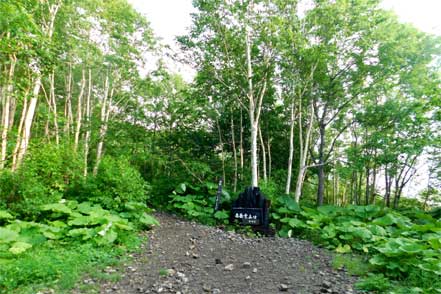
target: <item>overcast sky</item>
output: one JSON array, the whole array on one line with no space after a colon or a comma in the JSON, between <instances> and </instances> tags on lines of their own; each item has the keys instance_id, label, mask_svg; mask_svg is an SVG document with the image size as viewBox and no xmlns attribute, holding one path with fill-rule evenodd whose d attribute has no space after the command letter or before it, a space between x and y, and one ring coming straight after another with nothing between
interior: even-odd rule
<instances>
[{"instance_id":1,"label":"overcast sky","mask_svg":"<svg viewBox=\"0 0 441 294\"><path fill-rule=\"evenodd\" d=\"M185 34L187 29L191 24L191 19L190 14L193 10L192 4L192 0L128 0L136 9L145 15L150 22L155 34L163 39L167 43L173 43L175 36ZM417 27L424 31L435 34L441 35L441 0L384 0L382 6L387 9L393 9L402 21L412 23Z\"/></svg>"}]
</instances>

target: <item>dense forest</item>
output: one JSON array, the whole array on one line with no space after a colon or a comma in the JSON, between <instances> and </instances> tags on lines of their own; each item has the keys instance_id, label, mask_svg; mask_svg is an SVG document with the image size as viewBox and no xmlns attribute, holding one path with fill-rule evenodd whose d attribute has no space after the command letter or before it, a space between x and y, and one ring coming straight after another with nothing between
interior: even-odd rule
<instances>
[{"instance_id":1,"label":"dense forest","mask_svg":"<svg viewBox=\"0 0 441 294\"><path fill-rule=\"evenodd\" d=\"M274 203L273 223L281 236L304 235L342 253L351 251L374 254L372 264L383 279L403 280L432 294L441 288L420 283L437 280L441 272L440 222L435 208L441 203L441 38L421 32L410 24L401 23L392 12L381 9L378 0L315 0L310 2L291 0L193 0L196 11L188 35L178 37L179 54L172 54L155 36L147 19L124 0L1 0L0 5L0 97L1 101L0 220L0 292L21 287L28 282L14 280L15 262L31 257L16 257L33 249L53 255L42 239L61 243L81 240L76 246L115 244L137 243L125 234L157 223L149 214L151 208L172 210L207 223L226 222L228 202L247 186L259 186ZM170 60L187 64L197 71L191 83L166 67ZM213 216L213 197L219 177L225 181L224 209ZM406 192L418 174L425 188L418 193ZM348 217L353 218L350 227L346 222Z\"/></svg>"}]
</instances>

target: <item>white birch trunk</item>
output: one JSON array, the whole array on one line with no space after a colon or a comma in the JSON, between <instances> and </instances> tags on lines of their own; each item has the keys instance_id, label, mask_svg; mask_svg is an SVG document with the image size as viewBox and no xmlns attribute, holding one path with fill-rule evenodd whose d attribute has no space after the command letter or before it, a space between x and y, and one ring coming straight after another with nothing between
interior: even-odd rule
<instances>
[{"instance_id":1,"label":"white birch trunk","mask_svg":"<svg viewBox=\"0 0 441 294\"><path fill-rule=\"evenodd\" d=\"M55 82L54 78L55 74L53 70L50 76L50 102L53 113L53 119L55 135L55 140L57 147L59 144L59 133L58 118L56 101L55 94Z\"/></svg>"},{"instance_id":2,"label":"white birch trunk","mask_svg":"<svg viewBox=\"0 0 441 294\"><path fill-rule=\"evenodd\" d=\"M38 73L35 81L31 99L28 106L24 120L24 124L21 138L17 156L16 168L18 168L21 164L28 148L31 132L32 125L39 94L41 86L41 75L42 74Z\"/></svg>"},{"instance_id":3,"label":"white birch trunk","mask_svg":"<svg viewBox=\"0 0 441 294\"><path fill-rule=\"evenodd\" d=\"M221 155L222 173L222 178L224 185L226 185L226 181L225 176L226 178L225 169L225 162L224 147L224 143L223 143L221 130L218 118L216 116L216 121L218 132L219 142L221 151Z\"/></svg>"},{"instance_id":4,"label":"white birch trunk","mask_svg":"<svg viewBox=\"0 0 441 294\"><path fill-rule=\"evenodd\" d=\"M77 110L77 117L76 128L74 138L74 152L76 153L78 149L80 133L81 129L82 117L82 100L86 83L85 71L83 67L82 74L82 76L80 92L78 97Z\"/></svg>"},{"instance_id":5,"label":"white birch trunk","mask_svg":"<svg viewBox=\"0 0 441 294\"><path fill-rule=\"evenodd\" d=\"M109 74L106 75L104 91L103 104L101 110L101 124L99 134L99 141L97 146L96 161L93 169L93 173L94 177L97 174L99 165L102 158L103 154L104 139L107 131L108 125L108 120L110 112L109 91L110 86L109 85ZM112 91L113 93L113 88Z\"/></svg>"},{"instance_id":6,"label":"white birch trunk","mask_svg":"<svg viewBox=\"0 0 441 294\"><path fill-rule=\"evenodd\" d=\"M249 28L247 26L246 31L246 49L247 71L248 90L249 110L249 115L251 128L251 187L258 187L258 181L257 158L257 137L258 121L256 124L255 117L255 110L256 108L254 98L254 93L253 82L252 80L253 76L251 56L251 45Z\"/></svg>"},{"instance_id":7,"label":"white birch trunk","mask_svg":"<svg viewBox=\"0 0 441 294\"><path fill-rule=\"evenodd\" d=\"M17 169L21 164L26 153L28 148L31 132L32 125L39 94L41 86L41 82L42 76L39 66L38 60L33 60L35 61L31 65L35 74L35 80L31 99L25 115L23 128L18 149L16 155L15 163L13 163L13 170ZM54 31L55 18L61 5L61 0L49 6L49 21L45 22L43 19L43 31L49 39L51 39Z\"/></svg>"},{"instance_id":8,"label":"white birch trunk","mask_svg":"<svg viewBox=\"0 0 441 294\"><path fill-rule=\"evenodd\" d=\"M262 135L261 129L260 126L258 131L261 147L262 154L263 174L264 180L266 183L268 179L267 176L267 169L266 154L266 150Z\"/></svg>"},{"instance_id":9,"label":"white birch trunk","mask_svg":"<svg viewBox=\"0 0 441 294\"><path fill-rule=\"evenodd\" d=\"M293 100L291 104L291 110L290 114L291 118L290 123L290 128L289 149L288 162L287 177L285 190L285 194L288 195L290 192L292 173L292 165L294 150L294 129L295 115L294 110L295 106L294 103L294 97ZM300 118L301 120L301 116L299 113ZM300 111L301 113L301 108Z\"/></svg>"},{"instance_id":10,"label":"white birch trunk","mask_svg":"<svg viewBox=\"0 0 441 294\"><path fill-rule=\"evenodd\" d=\"M91 116L91 100L92 84L92 80L91 69L89 69L88 72L88 92L86 98L86 107L85 111L86 127L87 127L85 136L84 145L84 169L83 173L84 177L86 177L88 173L88 163L89 145L91 134L90 120Z\"/></svg>"},{"instance_id":11,"label":"white birch trunk","mask_svg":"<svg viewBox=\"0 0 441 294\"><path fill-rule=\"evenodd\" d=\"M234 166L234 171L233 188L233 192L236 192L237 188L238 172L237 152L236 148L235 135L234 120L232 115L231 117L231 127L232 145L233 152Z\"/></svg>"},{"instance_id":12,"label":"white birch trunk","mask_svg":"<svg viewBox=\"0 0 441 294\"><path fill-rule=\"evenodd\" d=\"M23 107L21 115L17 134L16 143L14 149L13 156L12 169L14 172L17 168L17 160L18 152L20 148L20 144L22 136L22 132L25 119L27 110L27 98L28 92L27 90L24 96L23 103Z\"/></svg>"},{"instance_id":13,"label":"white birch trunk","mask_svg":"<svg viewBox=\"0 0 441 294\"><path fill-rule=\"evenodd\" d=\"M2 122L3 126L2 135L1 155L0 162L0 169L3 169L5 167L6 159L7 148L8 136L10 117L11 98L13 90L13 78L15 70L16 60L15 55L11 55L11 62L8 77L8 83L6 88L5 101L3 109L2 117L3 121Z\"/></svg>"},{"instance_id":14,"label":"white birch trunk","mask_svg":"<svg viewBox=\"0 0 441 294\"><path fill-rule=\"evenodd\" d=\"M301 143L300 157L299 164L299 171L296 184L295 197L295 202L299 202L301 195L304 180L307 168L306 164L310 141L313 125L314 115L313 106L311 102L310 116L309 123L305 140L303 143L302 125L300 121L301 117L299 119L299 128Z\"/></svg>"},{"instance_id":15,"label":"white birch trunk","mask_svg":"<svg viewBox=\"0 0 441 294\"><path fill-rule=\"evenodd\" d=\"M66 80L66 96L64 110L65 121L64 132L67 137L70 137L71 126L72 120L72 108L71 104L72 96L72 66L73 65L69 64L69 69L68 76Z\"/></svg>"}]
</instances>

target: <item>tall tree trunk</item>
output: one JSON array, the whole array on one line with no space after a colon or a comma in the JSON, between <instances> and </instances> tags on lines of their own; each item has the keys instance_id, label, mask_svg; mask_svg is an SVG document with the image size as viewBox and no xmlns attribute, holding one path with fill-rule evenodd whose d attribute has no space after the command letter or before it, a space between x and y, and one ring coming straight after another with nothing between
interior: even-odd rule
<instances>
[{"instance_id":1,"label":"tall tree trunk","mask_svg":"<svg viewBox=\"0 0 441 294\"><path fill-rule=\"evenodd\" d=\"M234 194L237 190L238 171L238 167L237 154L235 138L235 134L234 119L232 114L231 119L231 127L232 145L233 154L234 164L234 170L233 189Z\"/></svg>"},{"instance_id":2,"label":"tall tree trunk","mask_svg":"<svg viewBox=\"0 0 441 294\"><path fill-rule=\"evenodd\" d=\"M82 100L84 93L84 91L86 84L85 70L83 67L82 72L82 76L80 92L78 97L77 110L77 118L75 134L74 139L74 152L76 153L78 149L79 140L81 128L82 120Z\"/></svg>"},{"instance_id":3,"label":"tall tree trunk","mask_svg":"<svg viewBox=\"0 0 441 294\"><path fill-rule=\"evenodd\" d=\"M271 179L272 166L272 162L271 147L271 138L268 134L267 144L268 162L268 179Z\"/></svg>"},{"instance_id":4,"label":"tall tree trunk","mask_svg":"<svg viewBox=\"0 0 441 294\"><path fill-rule=\"evenodd\" d=\"M388 170L388 164L386 164L385 167L385 197L384 195L385 205L388 207L390 207L390 203L391 189L392 180L390 174Z\"/></svg>"},{"instance_id":5,"label":"tall tree trunk","mask_svg":"<svg viewBox=\"0 0 441 294\"><path fill-rule=\"evenodd\" d=\"M319 126L320 137L319 154L318 175L318 184L317 201L316 201L318 206L324 205L323 204L324 195L325 181L325 160L324 156L325 156L324 152L325 142L325 125L321 122Z\"/></svg>"},{"instance_id":6,"label":"tall tree trunk","mask_svg":"<svg viewBox=\"0 0 441 294\"><path fill-rule=\"evenodd\" d=\"M65 121L64 132L66 137L69 138L70 136L71 130L71 126L73 121L72 106L72 83L73 85L72 78L72 65L73 64L69 63L69 68L68 75L66 79L66 95L64 111Z\"/></svg>"},{"instance_id":7,"label":"tall tree trunk","mask_svg":"<svg viewBox=\"0 0 441 294\"><path fill-rule=\"evenodd\" d=\"M34 60L30 66L33 70L35 75L32 96L24 116L22 132L19 132L19 137L21 135L19 146L16 153L14 154L13 163L13 171L20 166L28 148L31 132L32 124L34 116L40 90L41 86L42 74L40 69L38 60ZM53 38L52 37L54 30L55 19L59 9L62 4L61 0L57 0L56 2L48 6L49 12L49 17L48 21L43 20L44 23L42 29L44 33L48 38L49 40Z\"/></svg>"},{"instance_id":8,"label":"tall tree trunk","mask_svg":"<svg viewBox=\"0 0 441 294\"><path fill-rule=\"evenodd\" d=\"M294 132L295 114L295 110L294 112L295 107L294 98L293 98L291 103L290 116L290 127L289 148L288 160L287 177L285 191L286 196L290 193L291 184L292 172L292 165L294 150ZM300 113L301 111L301 101L299 104L299 116L301 117Z\"/></svg>"},{"instance_id":9,"label":"tall tree trunk","mask_svg":"<svg viewBox=\"0 0 441 294\"><path fill-rule=\"evenodd\" d=\"M85 111L86 129L85 137L84 142L84 169L83 173L84 177L86 177L88 173L88 163L89 145L91 134L91 104L92 82L92 78L91 69L88 69L88 91L86 97L86 107Z\"/></svg>"},{"instance_id":10,"label":"tall tree trunk","mask_svg":"<svg viewBox=\"0 0 441 294\"><path fill-rule=\"evenodd\" d=\"M312 131L314 118L313 104L311 104L309 123L305 140L303 140L303 134L302 119L301 112L299 112L299 131L300 149L299 170L296 183L295 197L295 201L298 203L300 199L304 180L307 168L306 164L308 155L310 139Z\"/></svg>"},{"instance_id":11,"label":"tall tree trunk","mask_svg":"<svg viewBox=\"0 0 441 294\"><path fill-rule=\"evenodd\" d=\"M256 108L254 96L253 77L252 65L251 56L251 45L249 28L247 26L246 34L246 38L245 42L246 48L247 72L248 87L248 91L249 109L248 108L250 122L251 140L251 187L258 187L257 150L257 142L258 122L255 117L255 112Z\"/></svg>"},{"instance_id":12,"label":"tall tree trunk","mask_svg":"<svg viewBox=\"0 0 441 294\"><path fill-rule=\"evenodd\" d=\"M23 102L23 106L19 124L17 134L16 142L13 154L12 170L14 171L16 170L18 166L18 162L17 160L18 154L20 147L21 138L22 138L23 127L26 115L27 109L27 97L29 90L26 90L26 94L24 95Z\"/></svg>"},{"instance_id":13,"label":"tall tree trunk","mask_svg":"<svg viewBox=\"0 0 441 294\"><path fill-rule=\"evenodd\" d=\"M261 145L262 158L263 168L263 172L264 182L266 183L268 179L267 176L267 169L266 154L266 150L262 135L261 128L262 127L259 127L258 132Z\"/></svg>"},{"instance_id":14,"label":"tall tree trunk","mask_svg":"<svg viewBox=\"0 0 441 294\"><path fill-rule=\"evenodd\" d=\"M50 95L49 102L51 106L53 113L53 119L55 135L55 140L57 147L59 144L59 134L58 117L56 100L55 95L55 83L54 78L55 74L53 70L49 77L50 81Z\"/></svg>"},{"instance_id":15,"label":"tall tree trunk","mask_svg":"<svg viewBox=\"0 0 441 294\"><path fill-rule=\"evenodd\" d=\"M360 171L359 175L358 176L358 188L357 192L359 196L359 204L358 202L359 206L362 202L362 191L363 175L363 171Z\"/></svg>"},{"instance_id":16,"label":"tall tree trunk","mask_svg":"<svg viewBox=\"0 0 441 294\"><path fill-rule=\"evenodd\" d=\"M103 155L103 151L104 141L107 131L108 127L108 121L110 113L110 101L113 94L113 87L110 91L109 73L107 73L106 76L104 90L103 104L101 110L101 124L99 134L99 141L97 146L96 161L93 170L93 175L97 175L99 165L101 161ZM110 98L109 95L109 90L110 92Z\"/></svg>"},{"instance_id":17,"label":"tall tree trunk","mask_svg":"<svg viewBox=\"0 0 441 294\"><path fill-rule=\"evenodd\" d=\"M369 166L367 166L366 167L366 177L365 194L365 205L369 205L370 193L370 170ZM369 163L367 164L369 165Z\"/></svg>"},{"instance_id":18,"label":"tall tree trunk","mask_svg":"<svg viewBox=\"0 0 441 294\"><path fill-rule=\"evenodd\" d=\"M35 79L34 86L31 99L30 100L29 105L26 111L24 122L23 131L20 142L20 146L18 150L16 164L15 168L18 168L21 164L28 148L31 133L31 129L32 125L39 94L41 86L41 74L42 73L38 72Z\"/></svg>"},{"instance_id":19,"label":"tall tree trunk","mask_svg":"<svg viewBox=\"0 0 441 294\"><path fill-rule=\"evenodd\" d=\"M3 107L2 120L3 118L2 125L3 123L2 136L1 154L0 163L0 169L4 169L6 162L7 147L8 139L8 132L10 128L10 117L11 99L13 91L13 79L15 71L15 67L17 59L16 60L15 54L11 54L10 59L11 62L10 65L6 90L5 97L4 96L5 102Z\"/></svg>"},{"instance_id":20,"label":"tall tree trunk","mask_svg":"<svg viewBox=\"0 0 441 294\"><path fill-rule=\"evenodd\" d=\"M216 121L218 132L218 137L221 151L221 155L222 173L222 178L224 185L226 185L226 181L225 179L226 175L225 170L225 160L224 149L224 145L222 137L221 128L219 122L218 117L216 117Z\"/></svg>"},{"instance_id":21,"label":"tall tree trunk","mask_svg":"<svg viewBox=\"0 0 441 294\"><path fill-rule=\"evenodd\" d=\"M370 190L370 202L371 204L375 204L376 200L375 193L376 183L377 173L377 169L376 164L374 164L372 178L372 182Z\"/></svg>"},{"instance_id":22,"label":"tall tree trunk","mask_svg":"<svg viewBox=\"0 0 441 294\"><path fill-rule=\"evenodd\" d=\"M240 173L239 178L242 182L243 181L244 167L244 156L243 137L244 130L243 121L243 115L242 106L240 109L240 140L239 144L240 160Z\"/></svg>"}]
</instances>

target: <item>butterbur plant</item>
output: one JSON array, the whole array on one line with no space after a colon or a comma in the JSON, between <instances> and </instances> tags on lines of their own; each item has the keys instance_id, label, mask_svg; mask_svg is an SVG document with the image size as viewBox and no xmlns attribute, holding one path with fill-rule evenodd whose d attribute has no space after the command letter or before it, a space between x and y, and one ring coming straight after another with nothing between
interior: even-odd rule
<instances>
[{"instance_id":1,"label":"butterbur plant","mask_svg":"<svg viewBox=\"0 0 441 294\"><path fill-rule=\"evenodd\" d=\"M207 224L213 225L217 223L227 224L229 216L227 210L214 211L217 187L214 183L207 182L199 186L195 186L187 183L182 183L178 185L170 196L169 209L175 211L184 216L190 219L194 219ZM230 196L228 192L223 191L222 196L223 202L224 204L230 201Z\"/></svg>"},{"instance_id":2,"label":"butterbur plant","mask_svg":"<svg viewBox=\"0 0 441 294\"><path fill-rule=\"evenodd\" d=\"M272 215L274 221L279 227L279 236L304 236L341 254L352 252L367 256L372 270L376 275L367 277L359 286L374 292L381 292L388 288L394 280L398 280L407 285L403 293L408 293L421 289L420 293L439 293L441 286L439 282L433 282L441 280L441 223L429 214L419 211L408 212L404 215L392 210L372 205L364 206L351 206L345 207L323 206L316 209L312 208L298 208L287 200L277 201L275 211ZM372 282L376 277L383 282L377 284Z\"/></svg>"},{"instance_id":3,"label":"butterbur plant","mask_svg":"<svg viewBox=\"0 0 441 294\"><path fill-rule=\"evenodd\" d=\"M8 220L8 222L4 227L0 227L0 251L8 252L12 254L19 254L29 249L33 246L46 240L68 240L91 241L98 245L105 245L119 242L125 231L133 231L135 228L135 224L123 216L128 216L147 227L159 224L156 219L145 212L146 208L138 213L132 212L128 215L121 215L102 208L101 206L87 202L79 203L75 201L63 201L40 206L40 222L29 222L17 220L13 220L8 212L4 211L0 211L0 218ZM136 205L132 204L131 208L135 209Z\"/></svg>"}]
</instances>

